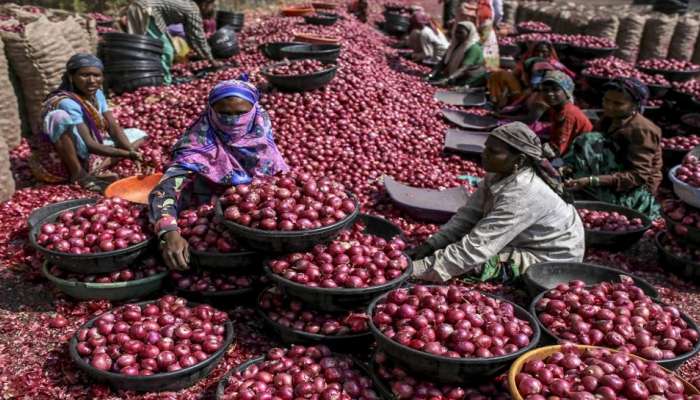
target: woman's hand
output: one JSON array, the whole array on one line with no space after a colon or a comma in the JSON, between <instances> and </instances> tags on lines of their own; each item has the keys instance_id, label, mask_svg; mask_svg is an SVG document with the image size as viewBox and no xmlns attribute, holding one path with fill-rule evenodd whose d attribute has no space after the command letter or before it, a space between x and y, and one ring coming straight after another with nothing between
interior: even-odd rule
<instances>
[{"instance_id":1,"label":"woman's hand","mask_svg":"<svg viewBox=\"0 0 700 400\"><path fill-rule=\"evenodd\" d=\"M426 242L417 247L414 247L406 251L407 255L413 260L419 260L424 258L434 253L435 249L429 244Z\"/></svg>"},{"instance_id":2,"label":"woman's hand","mask_svg":"<svg viewBox=\"0 0 700 400\"><path fill-rule=\"evenodd\" d=\"M189 269L189 264L190 258L188 242L182 237L178 231L171 231L164 234L161 243L161 248L162 256L167 266L171 269L180 271Z\"/></svg>"},{"instance_id":3,"label":"woman's hand","mask_svg":"<svg viewBox=\"0 0 700 400\"><path fill-rule=\"evenodd\" d=\"M143 160L143 156L142 153L136 150L132 149L128 150L128 158L135 161L141 161Z\"/></svg>"},{"instance_id":4,"label":"woman's hand","mask_svg":"<svg viewBox=\"0 0 700 400\"><path fill-rule=\"evenodd\" d=\"M585 178L572 179L565 181L565 184L566 188L573 190L581 190L586 188L590 186L590 179L587 177L583 177Z\"/></svg>"}]
</instances>

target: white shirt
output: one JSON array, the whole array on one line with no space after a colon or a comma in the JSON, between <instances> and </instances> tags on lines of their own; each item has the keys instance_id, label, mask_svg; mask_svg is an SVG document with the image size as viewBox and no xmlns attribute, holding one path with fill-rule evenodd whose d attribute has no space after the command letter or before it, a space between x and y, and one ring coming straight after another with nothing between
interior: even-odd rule
<instances>
[{"instance_id":1,"label":"white shirt","mask_svg":"<svg viewBox=\"0 0 700 400\"><path fill-rule=\"evenodd\" d=\"M414 52L414 59L421 60L426 58L439 59L443 56L449 45L449 42L443 33L438 31L437 33L427 26L425 26L419 31L414 29L409 38L410 45Z\"/></svg>"},{"instance_id":2,"label":"white shirt","mask_svg":"<svg viewBox=\"0 0 700 400\"><path fill-rule=\"evenodd\" d=\"M498 256L504 261L512 260L524 271L530 264L549 261L570 262L579 262L583 259L585 248L583 224L574 206L567 203L548 186L530 167L497 182L494 174L487 175L478 189L447 223L427 241L437 250L433 255L413 262L414 276L426 280L442 282L480 268L490 258Z\"/></svg>"}]
</instances>

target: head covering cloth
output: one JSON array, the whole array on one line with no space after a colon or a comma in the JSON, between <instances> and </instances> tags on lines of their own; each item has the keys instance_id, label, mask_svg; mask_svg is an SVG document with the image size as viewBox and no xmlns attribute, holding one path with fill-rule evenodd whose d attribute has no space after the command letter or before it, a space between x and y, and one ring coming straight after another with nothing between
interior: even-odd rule
<instances>
[{"instance_id":1,"label":"head covering cloth","mask_svg":"<svg viewBox=\"0 0 700 400\"><path fill-rule=\"evenodd\" d=\"M258 103L259 93L254 86L244 80L229 80L218 83L209 94L207 108L175 145L171 166L195 172L212 183L224 185L235 185L249 183L254 176L271 175L281 172L286 172L288 168L275 144L270 119ZM249 112L233 117L233 121L227 121L232 117L223 117L214 111L213 106L219 101L232 97L245 100L254 106Z\"/></svg>"},{"instance_id":2,"label":"head covering cloth","mask_svg":"<svg viewBox=\"0 0 700 400\"><path fill-rule=\"evenodd\" d=\"M572 79L566 74L560 71L556 70L546 72L542 81L541 80L541 84L548 82L554 83L560 87L566 94L568 101L574 103L574 93L575 85Z\"/></svg>"},{"instance_id":3,"label":"head covering cloth","mask_svg":"<svg viewBox=\"0 0 700 400\"><path fill-rule=\"evenodd\" d=\"M649 98L649 90L646 84L635 78L624 77L620 77L609 82L604 86L604 90L613 90L620 91L628 95L637 105L638 110L642 111Z\"/></svg>"},{"instance_id":4,"label":"head covering cloth","mask_svg":"<svg viewBox=\"0 0 700 400\"><path fill-rule=\"evenodd\" d=\"M433 31L437 32L435 28L431 25L433 24L429 15L422 11L417 11L411 15L410 22L410 30L421 29L426 26L430 27Z\"/></svg>"},{"instance_id":5,"label":"head covering cloth","mask_svg":"<svg viewBox=\"0 0 700 400\"><path fill-rule=\"evenodd\" d=\"M463 27L468 30L468 35L466 39L460 43L453 39L446 52L445 57L447 64L447 68L448 74L452 74L460 68L463 61L465 53L475 44L479 43L480 39L477 29L473 22L463 21L458 23L456 28Z\"/></svg>"},{"instance_id":6,"label":"head covering cloth","mask_svg":"<svg viewBox=\"0 0 700 400\"><path fill-rule=\"evenodd\" d=\"M568 202L573 201L564 188L561 177L556 170L544 156L542 144L539 137L525 124L521 122L513 122L501 126L493 130L490 135L505 142L514 149L530 159L537 175L561 197Z\"/></svg>"}]
</instances>

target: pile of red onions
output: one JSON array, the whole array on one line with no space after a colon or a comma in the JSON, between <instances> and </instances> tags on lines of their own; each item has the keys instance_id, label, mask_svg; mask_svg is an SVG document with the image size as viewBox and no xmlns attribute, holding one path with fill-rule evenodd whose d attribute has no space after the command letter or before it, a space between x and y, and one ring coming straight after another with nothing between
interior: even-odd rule
<instances>
[{"instance_id":1,"label":"pile of red onions","mask_svg":"<svg viewBox=\"0 0 700 400\"><path fill-rule=\"evenodd\" d=\"M698 331L690 328L676 307L657 304L632 282L632 278L624 277L622 283L605 282L588 287L581 281L573 281L567 284L561 284L546 293L536 304L537 315L542 324L556 335L560 339L586 345L598 345L618 349L623 349L650 360L661 360L674 358L691 351L698 340Z\"/></svg>"},{"instance_id":2,"label":"pile of red onions","mask_svg":"<svg viewBox=\"0 0 700 400\"><path fill-rule=\"evenodd\" d=\"M661 138L661 145L664 150L687 151L692 150L695 146L700 145L700 136L692 134L694 135L682 136L676 136L669 138Z\"/></svg>"},{"instance_id":3,"label":"pile of red onions","mask_svg":"<svg viewBox=\"0 0 700 400\"><path fill-rule=\"evenodd\" d=\"M245 274L239 275L228 273L218 273L206 271L199 271L191 270L186 272L174 271L170 271L170 278L173 282L175 287L180 290L194 292L207 292L209 293L251 288L260 278L257 276Z\"/></svg>"},{"instance_id":4,"label":"pile of red onions","mask_svg":"<svg viewBox=\"0 0 700 400\"><path fill-rule=\"evenodd\" d=\"M576 208L584 224L585 229L594 231L617 232L622 232L633 231L641 229L645 226L640 218L630 218L620 213L613 211L612 212L591 210L583 208Z\"/></svg>"},{"instance_id":5,"label":"pile of red onions","mask_svg":"<svg viewBox=\"0 0 700 400\"><path fill-rule=\"evenodd\" d=\"M428 377L417 376L395 364L383 352L376 352L373 358L376 374L382 381L388 385L396 400L507 400L511 399L507 386L505 376L502 376L484 383L476 383L472 386L466 387L435 383Z\"/></svg>"},{"instance_id":6,"label":"pile of red onions","mask_svg":"<svg viewBox=\"0 0 700 400\"><path fill-rule=\"evenodd\" d=\"M643 68L665 71L678 71L682 72L689 71L696 71L700 70L700 65L695 64L689 61L684 60L666 59L649 59L638 62L638 67Z\"/></svg>"},{"instance_id":7,"label":"pile of red onions","mask_svg":"<svg viewBox=\"0 0 700 400\"><path fill-rule=\"evenodd\" d=\"M225 323L228 319L227 314L208 305L200 305L188 308L186 299L168 295L152 303L142 307L135 304L128 304L101 315L91 328L82 328L76 334L78 341L76 350L86 363L99 370L131 375L147 376L191 367L204 361L224 346Z\"/></svg>"},{"instance_id":8,"label":"pile of red onions","mask_svg":"<svg viewBox=\"0 0 700 400\"><path fill-rule=\"evenodd\" d=\"M52 266L49 271L55 277L69 281L91 283L110 283L131 281L138 280L153 276L163 272L168 271L166 267L157 262L155 258L147 258L140 262L140 265L133 267L127 267L123 269L109 273L101 274L82 274L65 271L56 266Z\"/></svg>"},{"instance_id":9,"label":"pile of red onions","mask_svg":"<svg viewBox=\"0 0 700 400\"><path fill-rule=\"evenodd\" d=\"M363 233L365 226L360 223L355 223L351 229L342 232L337 239L328 244L315 245L311 251L304 253L291 253L282 258L270 261L269 266L272 272L294 282L312 287L331 288L343 287L348 288L363 288L382 285L400 277L409 267L410 261L403 251L407 245L399 238L395 238L389 241L377 236Z\"/></svg>"},{"instance_id":10,"label":"pile of red onions","mask_svg":"<svg viewBox=\"0 0 700 400\"><path fill-rule=\"evenodd\" d=\"M667 87L672 84L662 75L658 74L651 75L640 71L631 64L621 59L612 56L586 61L587 68L583 70L583 74L595 77L611 79L621 77L628 77L635 78L646 84L658 85Z\"/></svg>"},{"instance_id":11,"label":"pile of red onions","mask_svg":"<svg viewBox=\"0 0 700 400\"><path fill-rule=\"evenodd\" d=\"M669 199L662 202L662 211L664 216L675 222L673 234L681 237L688 235L688 228L700 229L700 211L692 207L677 199Z\"/></svg>"},{"instance_id":12,"label":"pile of red onions","mask_svg":"<svg viewBox=\"0 0 700 400\"><path fill-rule=\"evenodd\" d=\"M673 82L673 86L676 91L687 94L695 98L700 98L700 80L696 79L692 79L694 80L690 80L683 82Z\"/></svg>"},{"instance_id":13,"label":"pile of red onions","mask_svg":"<svg viewBox=\"0 0 700 400\"><path fill-rule=\"evenodd\" d=\"M305 307L302 302L288 298L276 287L271 287L264 291L258 304L261 310L273 321L284 327L297 331L328 336L340 336L364 333L369 330L367 315L363 312L330 313L319 311Z\"/></svg>"},{"instance_id":14,"label":"pile of red onions","mask_svg":"<svg viewBox=\"0 0 700 400\"><path fill-rule=\"evenodd\" d=\"M269 71L272 75L289 76L308 75L328 69L323 63L318 60L312 59L302 59L304 60L295 61L285 65L279 65L273 68Z\"/></svg>"},{"instance_id":15,"label":"pile of red onions","mask_svg":"<svg viewBox=\"0 0 700 400\"><path fill-rule=\"evenodd\" d=\"M372 381L354 366L353 360L346 356L334 354L325 346L311 346L307 347L294 345L290 349L274 348L269 350L264 361L250 366L243 371L232 375L221 399L226 400L289 399L349 400L372 400L379 399L373 388Z\"/></svg>"},{"instance_id":16,"label":"pile of red onions","mask_svg":"<svg viewBox=\"0 0 700 400\"><path fill-rule=\"evenodd\" d=\"M348 195L343 185L326 178L314 179L307 173L299 173L254 180L251 184L234 186L226 190L221 200L224 210L224 218L242 225L264 230L281 231L308 230L331 225L346 218L356 210L356 204Z\"/></svg>"},{"instance_id":17,"label":"pile of red onions","mask_svg":"<svg viewBox=\"0 0 700 400\"><path fill-rule=\"evenodd\" d=\"M696 248L692 248L688 246L682 242L678 240L671 234L668 233L660 238L660 243L664 250L668 253L691 262L697 263L700 262L700 249Z\"/></svg>"},{"instance_id":18,"label":"pile of red onions","mask_svg":"<svg viewBox=\"0 0 700 400\"><path fill-rule=\"evenodd\" d=\"M123 249L140 243L151 237L147 224L146 207L128 202L120 198L103 198L93 205L82 206L74 210L61 213L56 222L43 224L36 239L38 244L48 249L63 253L84 254L106 252Z\"/></svg>"},{"instance_id":19,"label":"pile of red onions","mask_svg":"<svg viewBox=\"0 0 700 400\"><path fill-rule=\"evenodd\" d=\"M457 358L483 358L507 355L515 352L529 345L533 334L533 329L527 321L516 318L512 304L462 287L454 286L429 287L417 285L408 289L402 288L391 291L373 310L372 321L384 335L405 346L436 355Z\"/></svg>"},{"instance_id":20,"label":"pile of red onions","mask_svg":"<svg viewBox=\"0 0 700 400\"><path fill-rule=\"evenodd\" d=\"M618 399L642 400L655 398L680 400L691 399L700 399L700 396L687 394L684 383L679 379L653 362L647 362L623 352L614 352L609 349L599 348L581 350L570 343L544 359L531 359L525 363L522 370L515 378L519 394L525 399L536 400L566 398L579 400Z\"/></svg>"},{"instance_id":21,"label":"pile of red onions","mask_svg":"<svg viewBox=\"0 0 700 400\"><path fill-rule=\"evenodd\" d=\"M689 154L684 159L681 165L675 172L675 176L681 181L693 187L700 188L700 160L696 157Z\"/></svg>"},{"instance_id":22,"label":"pile of red onions","mask_svg":"<svg viewBox=\"0 0 700 400\"><path fill-rule=\"evenodd\" d=\"M517 30L526 30L530 31L534 33L547 33L552 31L551 27L545 23L537 21L524 21L517 24Z\"/></svg>"},{"instance_id":23,"label":"pile of red onions","mask_svg":"<svg viewBox=\"0 0 700 400\"><path fill-rule=\"evenodd\" d=\"M177 222L182 237L186 239L193 250L202 252L235 253L243 250L239 244L231 234L214 221L215 213L214 206L210 204L205 204L198 207L184 210L179 213Z\"/></svg>"}]
</instances>

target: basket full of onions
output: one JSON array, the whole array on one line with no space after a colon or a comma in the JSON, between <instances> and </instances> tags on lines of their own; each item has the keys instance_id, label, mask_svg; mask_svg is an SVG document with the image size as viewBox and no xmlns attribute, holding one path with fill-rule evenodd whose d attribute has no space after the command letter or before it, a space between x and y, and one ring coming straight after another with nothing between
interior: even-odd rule
<instances>
[{"instance_id":1,"label":"basket full of onions","mask_svg":"<svg viewBox=\"0 0 700 400\"><path fill-rule=\"evenodd\" d=\"M30 243L44 256L45 260L68 271L87 274L107 273L122 269L124 265L130 265L149 251L153 240L148 225L145 207L131 203L119 198L103 198L91 204L76 206L51 214L31 229L29 235Z\"/></svg>"},{"instance_id":2,"label":"basket full of onions","mask_svg":"<svg viewBox=\"0 0 700 400\"><path fill-rule=\"evenodd\" d=\"M657 232L655 238L655 242L661 264L665 270L694 282L700 282L700 251L693 246L688 246L671 235L667 232Z\"/></svg>"},{"instance_id":3,"label":"basket full of onions","mask_svg":"<svg viewBox=\"0 0 700 400\"><path fill-rule=\"evenodd\" d=\"M322 87L329 83L335 76L338 69L337 65L330 63L324 63L318 60L310 59L300 59L302 60L286 61L273 64L262 68L261 75L272 85L281 90L288 91L308 91L317 89Z\"/></svg>"},{"instance_id":4,"label":"basket full of onions","mask_svg":"<svg viewBox=\"0 0 700 400\"><path fill-rule=\"evenodd\" d=\"M514 360L537 345L540 337L540 330L534 317L524 309L506 300L458 286L418 286L396 289L374 300L369 306L370 328L377 342L378 348L394 360L400 360L403 365L414 373L431 378L435 382L459 384L474 378L495 376L505 371Z\"/></svg>"},{"instance_id":5,"label":"basket full of onions","mask_svg":"<svg viewBox=\"0 0 700 400\"><path fill-rule=\"evenodd\" d=\"M197 207L190 208L180 212L178 216L178 226L183 237L188 241L190 253L190 265L195 268L216 271L233 271L240 272L250 270L261 265L261 258L258 253L244 249L228 230L227 232L215 217L215 206L211 204L204 204Z\"/></svg>"},{"instance_id":6,"label":"basket full of onions","mask_svg":"<svg viewBox=\"0 0 700 400\"><path fill-rule=\"evenodd\" d=\"M638 63L638 68L642 71L652 75L660 74L670 81L677 82L685 82L700 76L700 66L689 61L684 60L662 59L647 59Z\"/></svg>"},{"instance_id":7,"label":"basket full of onions","mask_svg":"<svg viewBox=\"0 0 700 400\"><path fill-rule=\"evenodd\" d=\"M513 363L508 374L508 384L513 400L535 400L557 398L564 398L584 400L607 399L658 399L699 400L700 396L698 389L657 364L627 353L601 347L574 345L570 344L541 347L526 353Z\"/></svg>"},{"instance_id":8,"label":"basket full of onions","mask_svg":"<svg viewBox=\"0 0 700 400\"><path fill-rule=\"evenodd\" d=\"M674 167L668 172L668 176L673 186L674 193L684 202L693 207L700 208L700 159L694 154L688 154L680 165Z\"/></svg>"},{"instance_id":9,"label":"basket full of onions","mask_svg":"<svg viewBox=\"0 0 700 400\"><path fill-rule=\"evenodd\" d=\"M694 247L700 246L700 210L690 206L683 201L676 198L663 200L662 205L662 215L666 223L667 231L671 233L678 239Z\"/></svg>"},{"instance_id":10,"label":"basket full of onions","mask_svg":"<svg viewBox=\"0 0 700 400\"><path fill-rule=\"evenodd\" d=\"M190 386L208 375L220 360L233 340L234 332L227 314L208 305L198 305L174 296L167 295L155 301L127 304L104 313L89 321L79 329L71 339L69 345L69 352L72 360L95 381L106 383L116 389L146 392L176 391Z\"/></svg>"},{"instance_id":11,"label":"basket full of onions","mask_svg":"<svg viewBox=\"0 0 700 400\"><path fill-rule=\"evenodd\" d=\"M349 229L342 232L338 238L327 244L314 246L312 250L304 253L290 253L280 258L268 260L264 266L267 276L290 296L296 298L317 309L331 312L342 311L351 311L367 305L377 296L401 285L410 277L412 270L411 261L404 252L406 244L396 233L399 229L388 221L375 217L361 215L357 222Z\"/></svg>"},{"instance_id":12,"label":"basket full of onions","mask_svg":"<svg viewBox=\"0 0 700 400\"><path fill-rule=\"evenodd\" d=\"M104 274L83 274L67 272L57 267L45 262L42 268L43 275L48 279L62 292L74 298L86 300L91 299L104 299L114 301L141 298L161 289L163 281L168 273L164 265L159 265L153 257L138 262L136 267L126 267L120 270Z\"/></svg>"},{"instance_id":13,"label":"basket full of onions","mask_svg":"<svg viewBox=\"0 0 700 400\"><path fill-rule=\"evenodd\" d=\"M554 340L562 340L585 345L603 346L627 351L658 363L666 368L675 369L700 351L699 328L693 320L673 306L665 305L652 299L628 277L623 277L621 283L604 282L588 287L583 281L575 281L559 285L554 289L542 293L533 300L530 307L542 329L545 337Z\"/></svg>"},{"instance_id":14,"label":"basket full of onions","mask_svg":"<svg viewBox=\"0 0 700 400\"><path fill-rule=\"evenodd\" d=\"M249 296L253 296L260 287L261 274L234 274L227 272L215 272L193 269L188 271L171 271L169 275L171 285L180 295L190 300L210 304L220 304L223 306L228 301L236 299L245 300L252 300Z\"/></svg>"},{"instance_id":15,"label":"basket full of onions","mask_svg":"<svg viewBox=\"0 0 700 400\"><path fill-rule=\"evenodd\" d=\"M56 213L72 207L95 203L93 202L97 201L93 198L84 198L80 199L74 199L53 203L34 210L29 216L27 221L28 223L29 229L31 229L48 217Z\"/></svg>"},{"instance_id":16,"label":"basket full of onions","mask_svg":"<svg viewBox=\"0 0 700 400\"><path fill-rule=\"evenodd\" d=\"M642 237L645 231L651 227L651 220L647 216L632 209L608 203L595 201L576 201L574 205L584 223L586 247L623 248L628 247L638 242Z\"/></svg>"},{"instance_id":17,"label":"basket full of onions","mask_svg":"<svg viewBox=\"0 0 700 400\"><path fill-rule=\"evenodd\" d=\"M278 287L272 286L261 292L256 303L258 313L268 328L274 332L285 343L294 344L325 345L336 351L354 351L359 346L369 346L373 340L369 328L367 315L361 310L331 313L312 309L300 301L289 298Z\"/></svg>"},{"instance_id":18,"label":"basket full of onions","mask_svg":"<svg viewBox=\"0 0 700 400\"><path fill-rule=\"evenodd\" d=\"M322 345L308 346L294 345L287 349L279 348L271 348L265 356L253 359L228 372L220 381L216 390L216 400L279 399L313 398L324 399L380 400L364 364L347 355L332 353L328 347Z\"/></svg>"},{"instance_id":19,"label":"basket full of onions","mask_svg":"<svg viewBox=\"0 0 700 400\"><path fill-rule=\"evenodd\" d=\"M229 188L217 203L216 213L223 226L248 248L267 253L285 253L297 251L305 251L320 243L328 242L337 236L342 230L351 225L359 213L359 205L355 197L345 190L344 186L326 178L316 179L305 173L301 173L256 179L250 185L240 185Z\"/></svg>"}]
</instances>

